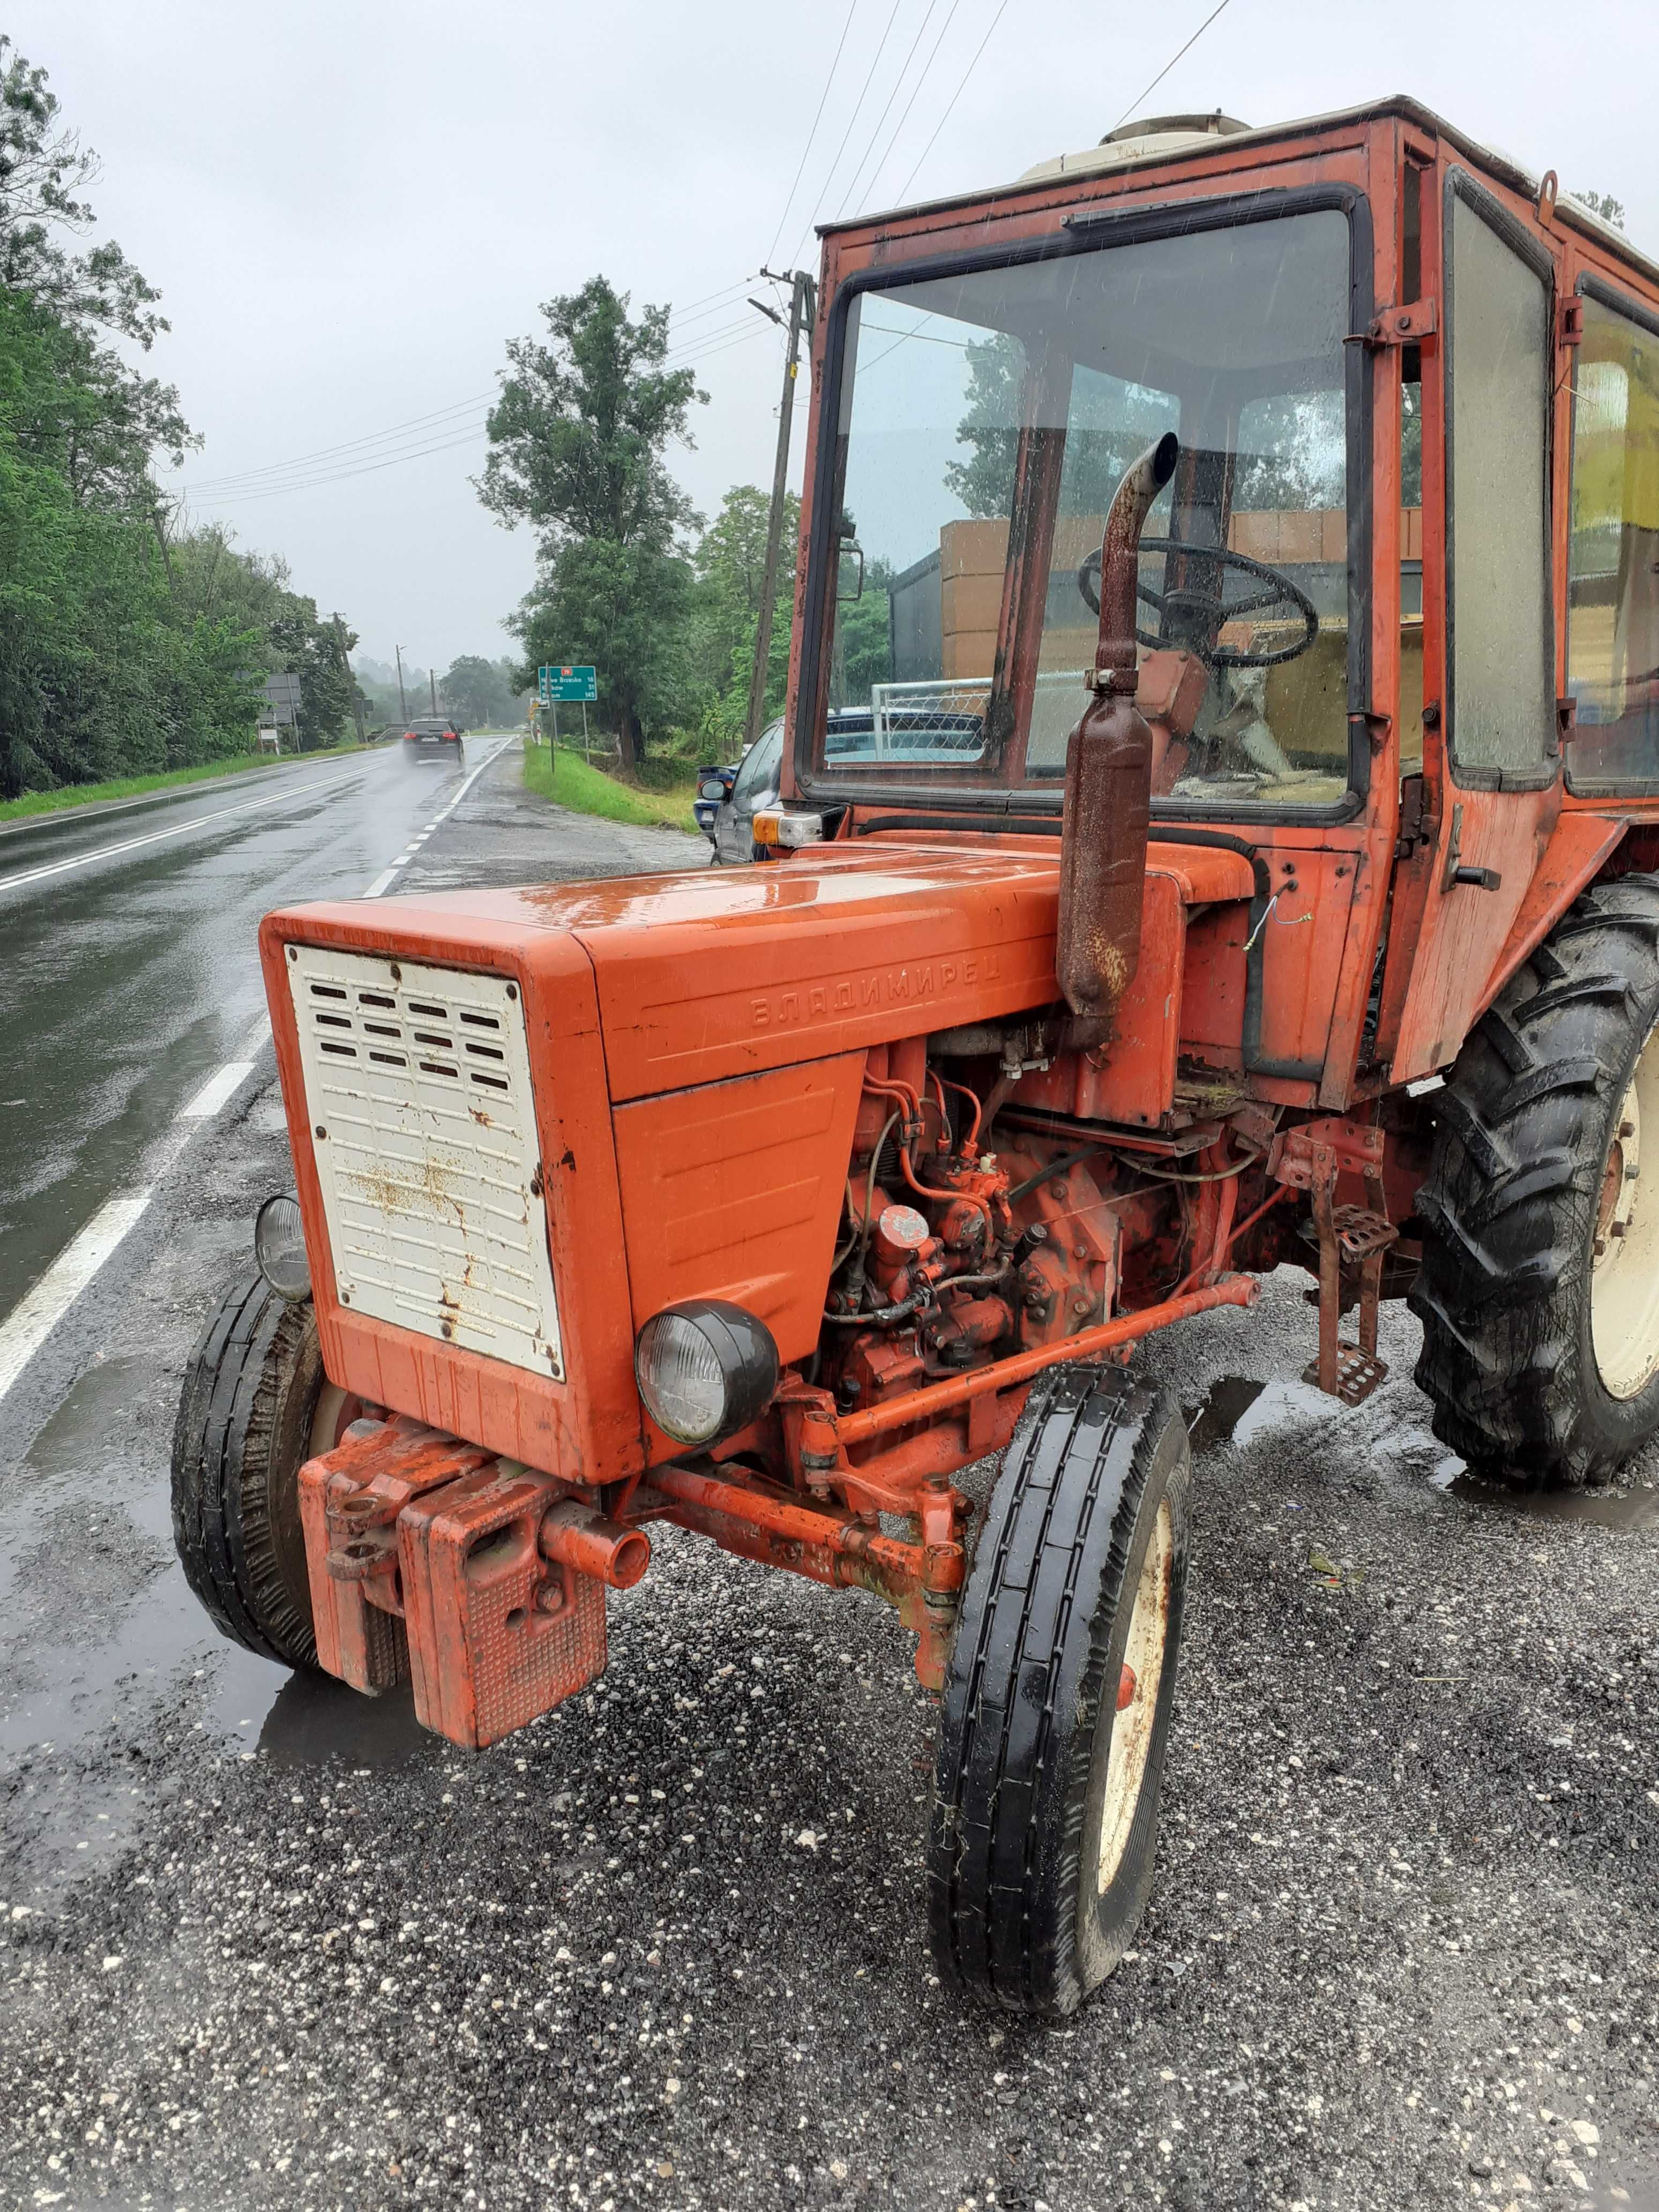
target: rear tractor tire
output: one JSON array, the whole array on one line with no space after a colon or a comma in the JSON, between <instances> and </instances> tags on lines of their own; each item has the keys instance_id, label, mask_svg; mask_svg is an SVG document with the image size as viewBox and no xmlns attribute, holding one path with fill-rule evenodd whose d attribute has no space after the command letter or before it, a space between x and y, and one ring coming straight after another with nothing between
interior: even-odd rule
<instances>
[{"instance_id":1,"label":"rear tractor tire","mask_svg":"<svg viewBox=\"0 0 1659 2212\"><path fill-rule=\"evenodd\" d=\"M1149 1896L1181 1626L1189 1532L1190 1458L1182 1410L1168 1393L1115 1370L1068 1366L1037 1386L1004 1457L963 1601L944 1690L928 1865L930 1936L941 1977L988 2005L1052 2018L1069 2014L1115 1968L1132 1941Z\"/></svg>"},{"instance_id":2,"label":"rear tractor tire","mask_svg":"<svg viewBox=\"0 0 1659 2212\"><path fill-rule=\"evenodd\" d=\"M316 1648L298 1491L299 1469L310 1456L332 1448L357 1406L324 1375L313 1304L285 1301L257 1273L231 1288L210 1321L187 1367L173 1443L172 1500L174 1540L190 1587L224 1635L257 1654L296 1668L315 1668Z\"/></svg>"},{"instance_id":3,"label":"rear tractor tire","mask_svg":"<svg viewBox=\"0 0 1659 2212\"><path fill-rule=\"evenodd\" d=\"M1437 1102L1438 1123L1431 1168L1416 1206L1425 1227L1423 1267L1410 1299L1425 1333L1415 1379L1433 1401L1435 1432L1483 1474L1527 1487L1567 1486L1609 1477L1659 1431L1659 879L1634 874L1591 889L1578 899L1509 984L1469 1036Z\"/></svg>"}]
</instances>

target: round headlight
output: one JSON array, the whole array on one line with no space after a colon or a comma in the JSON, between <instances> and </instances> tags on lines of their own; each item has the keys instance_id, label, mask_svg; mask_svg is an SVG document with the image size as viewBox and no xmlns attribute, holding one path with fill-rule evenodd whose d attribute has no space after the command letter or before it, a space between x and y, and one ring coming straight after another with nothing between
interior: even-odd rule
<instances>
[{"instance_id":1,"label":"round headlight","mask_svg":"<svg viewBox=\"0 0 1659 2212\"><path fill-rule=\"evenodd\" d=\"M653 1422L668 1435L686 1444L705 1444L744 1428L765 1407L776 1387L780 1367L776 1345L765 1324L737 1305L717 1300L693 1300L664 1310L645 1323L636 1340L635 1366L640 1395Z\"/></svg>"},{"instance_id":2,"label":"round headlight","mask_svg":"<svg viewBox=\"0 0 1659 2212\"><path fill-rule=\"evenodd\" d=\"M256 1218L254 1241L256 1261L262 1276L280 1296L292 1302L303 1302L313 1295L299 1204L293 1195L284 1194L270 1196L262 1205Z\"/></svg>"}]
</instances>

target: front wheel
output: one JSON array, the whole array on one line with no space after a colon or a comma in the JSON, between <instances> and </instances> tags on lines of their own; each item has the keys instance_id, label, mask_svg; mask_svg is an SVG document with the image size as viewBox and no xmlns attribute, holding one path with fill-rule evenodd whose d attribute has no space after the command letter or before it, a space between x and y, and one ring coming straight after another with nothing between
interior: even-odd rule
<instances>
[{"instance_id":1,"label":"front wheel","mask_svg":"<svg viewBox=\"0 0 1659 2212\"><path fill-rule=\"evenodd\" d=\"M945 1681L927 1863L931 1936L940 1974L981 2001L1018 2012L1063 2017L1115 1969L1132 1940L1149 1896L1181 1627L1190 1519L1190 1456L1182 1411L1169 1393L1115 1370L1068 1366L1035 1393L1002 1463L961 1613Z\"/></svg>"},{"instance_id":2,"label":"front wheel","mask_svg":"<svg viewBox=\"0 0 1659 2212\"><path fill-rule=\"evenodd\" d=\"M298 1490L299 1468L314 1454L331 1449L357 1407L324 1373L313 1305L288 1302L256 1273L230 1289L209 1322L187 1367L172 1449L172 1500L174 1542L190 1587L223 1634L246 1648L295 1668L316 1666L316 1647Z\"/></svg>"}]
</instances>

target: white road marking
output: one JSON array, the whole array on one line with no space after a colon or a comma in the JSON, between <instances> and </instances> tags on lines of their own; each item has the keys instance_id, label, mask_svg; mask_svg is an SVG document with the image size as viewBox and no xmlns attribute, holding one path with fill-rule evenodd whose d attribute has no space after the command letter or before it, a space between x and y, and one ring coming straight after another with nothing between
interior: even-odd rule
<instances>
[{"instance_id":1,"label":"white road marking","mask_svg":"<svg viewBox=\"0 0 1659 2212\"><path fill-rule=\"evenodd\" d=\"M454 811L478 776L512 744L511 738L501 744L467 775L449 803L413 840L403 854L372 883L362 896L366 899L378 898L385 895L401 870L416 856L419 848Z\"/></svg>"},{"instance_id":2,"label":"white road marking","mask_svg":"<svg viewBox=\"0 0 1659 2212\"><path fill-rule=\"evenodd\" d=\"M3 1397L29 1360L147 1208L155 1188L153 1183L139 1190L116 1195L101 1206L0 1326L0 1399Z\"/></svg>"},{"instance_id":3,"label":"white road marking","mask_svg":"<svg viewBox=\"0 0 1659 2212\"><path fill-rule=\"evenodd\" d=\"M115 1195L100 1207L0 1325L0 1401L3 1399L31 1359L149 1205L162 1176L176 1161L196 1131L190 1126L216 1115L252 1071L253 1060L241 1057L222 1066L177 1114L173 1128L155 1158L155 1180L137 1190ZM249 806L224 809L163 831L9 879L0 879L0 890L147 843L198 823L258 809ZM507 748L503 744L471 772L448 805L422 834L427 836L452 812L477 777ZM255 1053L269 1036L269 1010L260 1015L242 1042L243 1053ZM364 896L381 896L403 863L396 863L376 879Z\"/></svg>"},{"instance_id":4,"label":"white road marking","mask_svg":"<svg viewBox=\"0 0 1659 2212\"><path fill-rule=\"evenodd\" d=\"M195 1096L180 1111L179 1119L187 1121L210 1118L219 1112L253 1069L252 1060L234 1060L223 1065L203 1086Z\"/></svg>"},{"instance_id":5,"label":"white road marking","mask_svg":"<svg viewBox=\"0 0 1659 2212\"><path fill-rule=\"evenodd\" d=\"M357 774L362 763L329 775L294 783L265 798L191 817L167 827L0 879L0 892L25 886L83 866L129 853L218 820L286 804L295 793L325 789Z\"/></svg>"}]
</instances>

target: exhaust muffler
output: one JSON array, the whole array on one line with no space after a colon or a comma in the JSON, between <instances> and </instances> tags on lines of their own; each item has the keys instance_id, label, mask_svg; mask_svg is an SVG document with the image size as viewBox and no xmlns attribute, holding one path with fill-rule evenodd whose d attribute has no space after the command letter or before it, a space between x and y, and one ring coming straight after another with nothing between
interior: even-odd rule
<instances>
[{"instance_id":1,"label":"exhaust muffler","mask_svg":"<svg viewBox=\"0 0 1659 2212\"><path fill-rule=\"evenodd\" d=\"M1139 538L1148 510L1175 469L1180 449L1176 434L1169 432L1131 465L1118 488L1105 522L1101 556L1098 639L1095 665L1084 679L1091 695L1067 741L1055 972L1063 995L1078 1022L1073 1036L1078 1043L1101 1042L1139 963L1149 822L1153 736L1136 702L1138 679L1135 622Z\"/></svg>"}]
</instances>

